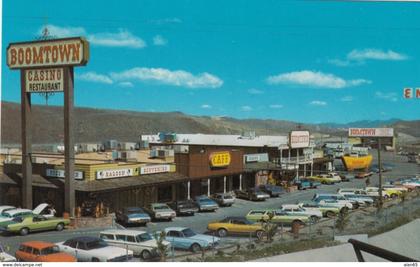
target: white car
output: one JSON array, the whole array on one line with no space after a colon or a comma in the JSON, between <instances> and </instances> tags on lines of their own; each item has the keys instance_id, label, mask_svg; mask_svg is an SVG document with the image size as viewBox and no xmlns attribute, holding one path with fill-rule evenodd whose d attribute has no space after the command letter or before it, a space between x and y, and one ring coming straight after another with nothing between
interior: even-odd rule
<instances>
[{"instance_id":1,"label":"white car","mask_svg":"<svg viewBox=\"0 0 420 267\"><path fill-rule=\"evenodd\" d=\"M159 254L157 242L152 235L144 231L113 229L101 231L99 237L105 241L110 245L126 249L127 248L132 251L133 251L134 255L139 256L144 260L148 260L159 256ZM168 253L170 250L171 244L167 241L163 241L163 245L165 245Z\"/></svg>"},{"instance_id":2,"label":"white car","mask_svg":"<svg viewBox=\"0 0 420 267\"><path fill-rule=\"evenodd\" d=\"M115 262L130 261L133 257L133 251L125 249L119 247L111 246L101 239L96 237L87 236L78 237L72 238L64 242L56 243L60 251L70 254L77 258L78 261L87 262Z\"/></svg>"},{"instance_id":3,"label":"white car","mask_svg":"<svg viewBox=\"0 0 420 267\"><path fill-rule=\"evenodd\" d=\"M17 261L16 258L9 254L5 252L2 246L0 244L0 262L15 262Z\"/></svg>"},{"instance_id":4,"label":"white car","mask_svg":"<svg viewBox=\"0 0 420 267\"><path fill-rule=\"evenodd\" d=\"M341 188L337 190L337 193L340 194L344 195L347 194L354 194L363 195L367 195L366 190L357 188Z\"/></svg>"},{"instance_id":5,"label":"white car","mask_svg":"<svg viewBox=\"0 0 420 267\"><path fill-rule=\"evenodd\" d=\"M27 209L23 209L17 208L18 209L13 209L3 212L0 216L0 223L3 222L12 221L14 218L22 216L26 216L31 215L33 214L32 210Z\"/></svg>"},{"instance_id":6,"label":"white car","mask_svg":"<svg viewBox=\"0 0 420 267\"><path fill-rule=\"evenodd\" d=\"M281 206L281 210L293 215L309 215L311 220L314 222L315 222L322 218L323 216L322 212L318 209L314 208L305 208L296 204L286 204Z\"/></svg>"},{"instance_id":7,"label":"white car","mask_svg":"<svg viewBox=\"0 0 420 267\"><path fill-rule=\"evenodd\" d=\"M0 206L0 215L4 212L11 210L16 209L16 207L7 205L2 205L4 206Z\"/></svg>"},{"instance_id":8,"label":"white car","mask_svg":"<svg viewBox=\"0 0 420 267\"><path fill-rule=\"evenodd\" d=\"M335 172L330 172L329 174L328 172L328 175L333 181L337 182L341 182L342 180L339 174Z\"/></svg>"},{"instance_id":9,"label":"white car","mask_svg":"<svg viewBox=\"0 0 420 267\"><path fill-rule=\"evenodd\" d=\"M326 205L332 206L340 208L341 211L343 208L348 210L351 209L355 208L353 204L355 202L345 198L345 197L339 194L315 194L312 200L321 204Z\"/></svg>"}]
</instances>

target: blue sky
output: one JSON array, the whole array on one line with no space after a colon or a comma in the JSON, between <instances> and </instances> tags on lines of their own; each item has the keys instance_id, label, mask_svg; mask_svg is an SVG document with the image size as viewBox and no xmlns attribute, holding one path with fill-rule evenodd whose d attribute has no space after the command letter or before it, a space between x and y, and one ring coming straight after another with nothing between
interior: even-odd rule
<instances>
[{"instance_id":1,"label":"blue sky","mask_svg":"<svg viewBox=\"0 0 420 267\"><path fill-rule=\"evenodd\" d=\"M402 93L404 87L420 87L420 5L413 3L349 3L313 1L157 1L84 1L71 1L70 5L59 4L55 1L34 1L15 0L3 2L3 21L2 42L3 48L2 77L2 100L20 102L19 71L10 71L5 64L5 48L9 42L32 40L39 36L43 26L48 23L51 34L57 37L85 36L91 43L91 57L87 66L75 68L75 106L159 112L178 111L195 115L291 120L303 122L343 122L397 118L406 119L420 119L420 99L403 100ZM63 97L59 93L49 100L51 105L62 105ZM43 104L44 99L34 94L33 102Z\"/></svg>"}]
</instances>

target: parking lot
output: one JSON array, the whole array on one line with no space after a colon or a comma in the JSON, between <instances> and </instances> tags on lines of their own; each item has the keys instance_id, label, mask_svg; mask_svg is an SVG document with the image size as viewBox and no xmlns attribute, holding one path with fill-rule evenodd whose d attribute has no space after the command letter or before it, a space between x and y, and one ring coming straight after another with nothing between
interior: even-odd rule
<instances>
[{"instance_id":1,"label":"parking lot","mask_svg":"<svg viewBox=\"0 0 420 267\"><path fill-rule=\"evenodd\" d=\"M261 209L278 208L283 204L291 204L306 200L310 200L315 193L331 193L335 192L340 188L361 188L365 187L365 179L355 179L349 182L344 182L332 185L322 185L316 189L311 189L287 193L278 198L271 198L262 202L255 202L238 199L232 207L219 208L216 212L208 212L198 213L193 216L179 217L175 218L172 222L153 222L148 224L147 227L130 227L130 229L146 230L150 232L159 231L170 226L176 226L189 227L199 233L207 233L206 227L209 222L225 218L227 216L244 216L252 209ZM0 236L0 243L4 246L10 247L9 253L14 254L21 242L33 240L40 240L54 242L64 241L72 237L80 236L84 235L97 236L102 229L100 228L92 229L67 229L61 232L57 232L53 231L30 234L26 236ZM401 177L413 176L419 173L419 169L418 164L408 163L405 157L383 152L383 162L394 164L393 170L383 174L384 182L391 181ZM241 240L249 240L249 237L228 237L222 239L220 246L227 246ZM374 174L369 178L371 185L378 185L378 174ZM376 157L375 150L371 153ZM176 252L178 255L184 252Z\"/></svg>"}]
</instances>

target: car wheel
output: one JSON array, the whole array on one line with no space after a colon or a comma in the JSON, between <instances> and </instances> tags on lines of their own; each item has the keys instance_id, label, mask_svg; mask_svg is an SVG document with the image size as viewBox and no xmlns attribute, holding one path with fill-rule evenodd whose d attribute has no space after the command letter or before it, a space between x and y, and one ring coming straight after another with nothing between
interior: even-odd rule
<instances>
[{"instance_id":1,"label":"car wheel","mask_svg":"<svg viewBox=\"0 0 420 267\"><path fill-rule=\"evenodd\" d=\"M22 228L22 230L21 228L19 232L21 236L24 236L28 234L29 233L29 229L27 228Z\"/></svg>"},{"instance_id":2,"label":"car wheel","mask_svg":"<svg viewBox=\"0 0 420 267\"><path fill-rule=\"evenodd\" d=\"M92 258L91 261L94 262L99 262L99 259L97 258Z\"/></svg>"},{"instance_id":3,"label":"car wheel","mask_svg":"<svg viewBox=\"0 0 420 267\"><path fill-rule=\"evenodd\" d=\"M264 235L264 231L260 230L256 231L256 236L258 239L262 239Z\"/></svg>"},{"instance_id":4,"label":"car wheel","mask_svg":"<svg viewBox=\"0 0 420 267\"><path fill-rule=\"evenodd\" d=\"M341 208L340 212L343 213L348 213L349 209L348 207L344 207L342 208Z\"/></svg>"},{"instance_id":5,"label":"car wheel","mask_svg":"<svg viewBox=\"0 0 420 267\"><path fill-rule=\"evenodd\" d=\"M58 231L62 231L64 228L64 224L62 223L58 223L56 227L57 232Z\"/></svg>"},{"instance_id":6,"label":"car wheel","mask_svg":"<svg viewBox=\"0 0 420 267\"><path fill-rule=\"evenodd\" d=\"M197 252L201 251L201 246L197 243L195 243L191 245L190 249L193 253L197 253Z\"/></svg>"},{"instance_id":7,"label":"car wheel","mask_svg":"<svg viewBox=\"0 0 420 267\"><path fill-rule=\"evenodd\" d=\"M319 221L319 218L318 217L313 215L313 216L310 217L310 221L313 223L315 223Z\"/></svg>"},{"instance_id":8,"label":"car wheel","mask_svg":"<svg viewBox=\"0 0 420 267\"><path fill-rule=\"evenodd\" d=\"M151 254L148 250L144 250L140 253L142 254L140 255L143 260L147 260L151 259L152 255Z\"/></svg>"},{"instance_id":9,"label":"car wheel","mask_svg":"<svg viewBox=\"0 0 420 267\"><path fill-rule=\"evenodd\" d=\"M383 197L384 199L388 199L390 197L388 195L384 195Z\"/></svg>"},{"instance_id":10,"label":"car wheel","mask_svg":"<svg viewBox=\"0 0 420 267\"><path fill-rule=\"evenodd\" d=\"M331 218L335 217L335 213L331 211L328 211L325 213L326 217Z\"/></svg>"},{"instance_id":11,"label":"car wheel","mask_svg":"<svg viewBox=\"0 0 420 267\"><path fill-rule=\"evenodd\" d=\"M391 194L391 198L394 199L398 198L398 195L396 194Z\"/></svg>"},{"instance_id":12,"label":"car wheel","mask_svg":"<svg viewBox=\"0 0 420 267\"><path fill-rule=\"evenodd\" d=\"M227 231L226 229L222 228L221 228L217 230L217 235L220 237L226 237L228 232Z\"/></svg>"}]
</instances>

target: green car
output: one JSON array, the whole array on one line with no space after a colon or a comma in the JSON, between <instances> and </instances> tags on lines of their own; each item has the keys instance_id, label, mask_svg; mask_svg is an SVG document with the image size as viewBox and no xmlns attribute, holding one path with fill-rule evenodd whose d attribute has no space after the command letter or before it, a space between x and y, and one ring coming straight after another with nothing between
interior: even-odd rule
<instances>
[{"instance_id":1,"label":"green car","mask_svg":"<svg viewBox=\"0 0 420 267\"><path fill-rule=\"evenodd\" d=\"M295 222L302 224L305 224L310 222L310 216L308 215L293 215L288 213L281 210L252 210L246 215L246 219L255 222L261 221L262 219L266 220L270 217L269 216L270 213L274 213L272 220L273 223L284 224L291 224Z\"/></svg>"},{"instance_id":2,"label":"green car","mask_svg":"<svg viewBox=\"0 0 420 267\"><path fill-rule=\"evenodd\" d=\"M306 209L304 210L317 210L321 211L324 217L333 217L340 213L340 208L333 206L324 205L313 201L305 201L307 202L302 202L298 204L301 207Z\"/></svg>"},{"instance_id":3,"label":"green car","mask_svg":"<svg viewBox=\"0 0 420 267\"><path fill-rule=\"evenodd\" d=\"M43 216L39 215L35 215L30 217L18 217L13 219L13 222L7 225L4 230L11 233L18 233L23 236L31 232L43 231L48 230L55 230L60 231L64 229L64 227L70 223L69 219L59 218L54 217L52 218L47 218Z\"/></svg>"}]
</instances>

